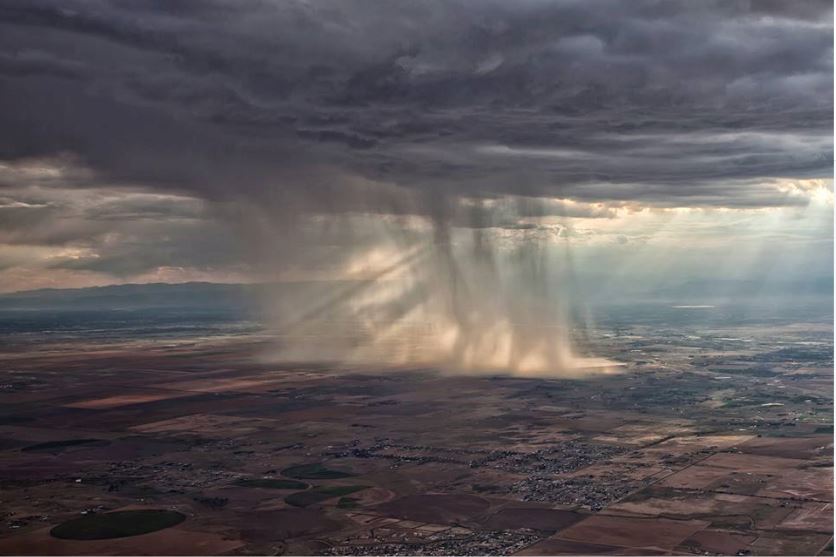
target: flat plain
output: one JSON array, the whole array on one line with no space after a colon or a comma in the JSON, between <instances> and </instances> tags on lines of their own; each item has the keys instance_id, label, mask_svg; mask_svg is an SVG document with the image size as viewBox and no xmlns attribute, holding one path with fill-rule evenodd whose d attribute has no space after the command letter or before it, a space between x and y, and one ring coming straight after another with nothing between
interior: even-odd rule
<instances>
[{"instance_id":1,"label":"flat plain","mask_svg":"<svg viewBox=\"0 0 836 557\"><path fill-rule=\"evenodd\" d=\"M79 338L32 342L18 337L3 353L3 383L0 390L0 554L232 554L419 555L470 554L729 555L833 554L832 328L827 322L783 325L682 328L653 324L608 326L597 330L596 354L623 363L619 373L576 378L454 374L421 367L380 368L307 363L268 363L260 357L269 345L269 335L214 335L169 340L112 338L100 343ZM155 531L112 535L122 511L168 511L176 520L146 525ZM73 524L87 524L82 534L73 534Z\"/></svg>"}]
</instances>

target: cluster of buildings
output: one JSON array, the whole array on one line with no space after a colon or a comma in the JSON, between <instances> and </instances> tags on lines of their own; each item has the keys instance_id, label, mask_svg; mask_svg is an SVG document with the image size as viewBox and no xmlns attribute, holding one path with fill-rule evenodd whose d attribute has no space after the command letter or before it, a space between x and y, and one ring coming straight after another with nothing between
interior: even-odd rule
<instances>
[{"instance_id":1,"label":"cluster of buildings","mask_svg":"<svg viewBox=\"0 0 836 557\"><path fill-rule=\"evenodd\" d=\"M324 555L352 556L383 555L399 556L404 555L440 556L449 555L505 555L512 554L538 541L542 536L530 530L516 530L514 531L496 531L472 532L466 536L460 536L437 540L430 540L417 542L397 543L383 541L375 543L339 545L325 550Z\"/></svg>"},{"instance_id":2,"label":"cluster of buildings","mask_svg":"<svg viewBox=\"0 0 836 557\"><path fill-rule=\"evenodd\" d=\"M389 439L377 439L371 444L363 447L359 440L355 440L342 447L325 451L323 456L335 458L371 458L391 460L397 463L427 463L432 462L465 465L471 468L487 467L519 474L558 474L572 471L625 452L623 448L600 444L587 443L579 441L566 441L553 444L546 448L531 452L504 450L472 449L447 448L397 443Z\"/></svg>"},{"instance_id":3,"label":"cluster of buildings","mask_svg":"<svg viewBox=\"0 0 836 557\"><path fill-rule=\"evenodd\" d=\"M570 505L579 505L596 511L638 489L644 485L641 481L582 477L574 477L566 478L543 476L532 476L511 485L511 491L519 495L525 501L534 501Z\"/></svg>"}]
</instances>

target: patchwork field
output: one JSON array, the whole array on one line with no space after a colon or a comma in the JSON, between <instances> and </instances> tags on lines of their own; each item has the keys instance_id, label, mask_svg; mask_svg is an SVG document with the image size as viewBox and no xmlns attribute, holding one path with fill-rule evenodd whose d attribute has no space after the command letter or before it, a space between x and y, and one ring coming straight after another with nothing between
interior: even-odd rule
<instances>
[{"instance_id":1,"label":"patchwork field","mask_svg":"<svg viewBox=\"0 0 836 557\"><path fill-rule=\"evenodd\" d=\"M21 357L20 352L1 356L9 389L0 390L0 497L4 514L0 531L0 554L292 554L357 555L405 554L632 555L729 555L832 554L833 476L830 371L823 360L782 353L774 363L792 370L792 375L760 377L714 370L723 350L694 357L694 350L660 340L668 333L640 328L632 335L613 336L600 350L610 358L629 355L620 374L576 379L453 375L430 369L368 369L327 365L266 363L258 356L265 347L247 338L166 344L90 346L80 341ZM766 358L780 342L793 346L795 331L773 338L752 337L746 358Z\"/></svg>"}]
</instances>

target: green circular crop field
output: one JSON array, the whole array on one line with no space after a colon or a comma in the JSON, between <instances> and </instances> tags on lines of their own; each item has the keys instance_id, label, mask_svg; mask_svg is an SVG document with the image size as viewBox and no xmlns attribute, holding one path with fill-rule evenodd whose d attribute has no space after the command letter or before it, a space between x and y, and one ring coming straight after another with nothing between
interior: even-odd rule
<instances>
[{"instance_id":1,"label":"green circular crop field","mask_svg":"<svg viewBox=\"0 0 836 557\"><path fill-rule=\"evenodd\" d=\"M283 475L291 478L300 479L334 479L350 477L355 475L345 471L329 469L318 463L307 464L292 466L281 471Z\"/></svg>"},{"instance_id":2,"label":"green circular crop field","mask_svg":"<svg viewBox=\"0 0 836 557\"><path fill-rule=\"evenodd\" d=\"M70 520L54 527L49 533L53 536L60 539L81 540L93 540L119 538L144 534L157 531L177 525L185 520L186 516L176 511L164 510L131 510L89 514L82 517Z\"/></svg>"}]
</instances>

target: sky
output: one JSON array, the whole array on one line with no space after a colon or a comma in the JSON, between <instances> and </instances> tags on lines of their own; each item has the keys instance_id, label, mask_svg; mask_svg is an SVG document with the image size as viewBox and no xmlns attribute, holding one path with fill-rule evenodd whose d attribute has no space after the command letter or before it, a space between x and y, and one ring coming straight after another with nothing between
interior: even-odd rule
<instances>
[{"instance_id":1,"label":"sky","mask_svg":"<svg viewBox=\"0 0 836 557\"><path fill-rule=\"evenodd\" d=\"M605 296L683 292L697 284L740 281L765 292L784 289L785 294L819 289L833 280L833 14L831 1L557 1L550 0L370 2L366 0L132 1L6 0L0 4L0 291L162 281L270 282L396 277L406 269L445 278L448 289L455 280L482 281L475 291L489 297L499 282L525 290L528 275L507 278L512 271L547 260L560 270L545 281L572 281ZM435 249L434 263L427 263L422 250ZM460 279L448 279L455 260Z\"/></svg>"}]
</instances>

